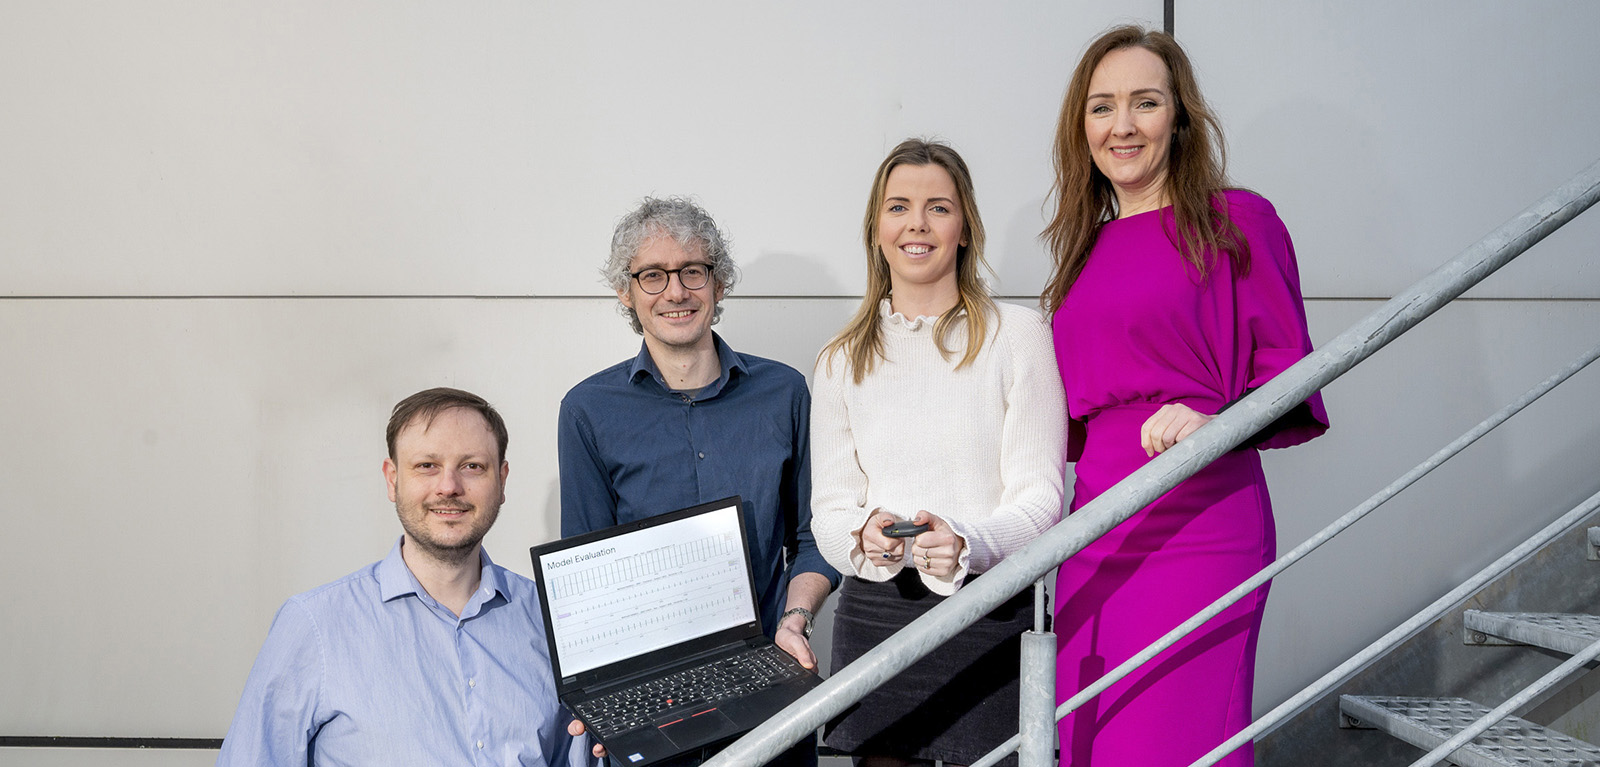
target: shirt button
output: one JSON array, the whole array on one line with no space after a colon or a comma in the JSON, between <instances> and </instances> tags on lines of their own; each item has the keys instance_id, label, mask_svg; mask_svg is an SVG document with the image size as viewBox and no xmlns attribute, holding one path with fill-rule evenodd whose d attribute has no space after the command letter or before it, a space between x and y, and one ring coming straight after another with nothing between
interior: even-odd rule
<instances>
[{"instance_id":1,"label":"shirt button","mask_svg":"<svg viewBox=\"0 0 1600 767\"><path fill-rule=\"evenodd\" d=\"M475 680L471 679L469 679L468 684L469 684L469 688L475 688Z\"/></svg>"},{"instance_id":2,"label":"shirt button","mask_svg":"<svg viewBox=\"0 0 1600 767\"><path fill-rule=\"evenodd\" d=\"M480 749L480 750L484 748L484 744L480 739L476 744L478 749Z\"/></svg>"},{"instance_id":3,"label":"shirt button","mask_svg":"<svg viewBox=\"0 0 1600 767\"><path fill-rule=\"evenodd\" d=\"M698 452L698 456L700 459L704 459L706 455L702 452Z\"/></svg>"}]
</instances>

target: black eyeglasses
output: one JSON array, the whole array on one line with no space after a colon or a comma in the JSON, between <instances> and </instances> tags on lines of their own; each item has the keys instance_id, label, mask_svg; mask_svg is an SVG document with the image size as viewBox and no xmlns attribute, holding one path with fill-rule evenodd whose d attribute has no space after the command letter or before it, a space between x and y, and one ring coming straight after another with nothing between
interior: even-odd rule
<instances>
[{"instance_id":1,"label":"black eyeglasses","mask_svg":"<svg viewBox=\"0 0 1600 767\"><path fill-rule=\"evenodd\" d=\"M638 282L642 290L651 295L663 293L668 286L671 275L676 274L683 288L687 290L697 290L705 287L710 280L712 269L710 264L694 263L676 269L668 270L657 268L647 268L628 275Z\"/></svg>"}]
</instances>

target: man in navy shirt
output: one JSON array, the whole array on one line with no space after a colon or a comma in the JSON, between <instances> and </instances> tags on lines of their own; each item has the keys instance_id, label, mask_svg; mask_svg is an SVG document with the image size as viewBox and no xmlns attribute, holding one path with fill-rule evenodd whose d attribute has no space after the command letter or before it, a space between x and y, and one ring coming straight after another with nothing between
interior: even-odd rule
<instances>
[{"instance_id":1,"label":"man in navy shirt","mask_svg":"<svg viewBox=\"0 0 1600 767\"><path fill-rule=\"evenodd\" d=\"M563 399L557 426L563 537L575 535L734 495L741 495L764 627L776 644L810 668L817 663L808 643L814 615L840 577L818 554L810 529L808 435L810 402L803 375L783 363L735 352L711 330L738 275L723 234L708 214L690 200L648 198L617 225L604 273L607 284L617 292L621 310L644 340L638 355L579 382ZM786 763L814 763L814 751L803 742Z\"/></svg>"}]
</instances>

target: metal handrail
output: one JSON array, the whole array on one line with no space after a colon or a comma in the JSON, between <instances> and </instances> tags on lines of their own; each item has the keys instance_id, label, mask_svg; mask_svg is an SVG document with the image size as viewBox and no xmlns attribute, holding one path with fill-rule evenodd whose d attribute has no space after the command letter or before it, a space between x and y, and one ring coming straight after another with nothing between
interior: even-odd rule
<instances>
[{"instance_id":1,"label":"metal handrail","mask_svg":"<svg viewBox=\"0 0 1600 767\"><path fill-rule=\"evenodd\" d=\"M901 630L708 761L706 767L725 767L765 763L1058 565L1289 410L1600 200L1600 162L1595 163L1269 382L1049 530L1029 544Z\"/></svg>"},{"instance_id":2,"label":"metal handrail","mask_svg":"<svg viewBox=\"0 0 1600 767\"><path fill-rule=\"evenodd\" d=\"M1159 639L1064 702L1056 709L1055 716L1058 721L1217 615L1351 526L1575 374L1600 358L1599 344L1565 367L1530 389L1518 398L1467 431L1387 486L1347 513ZM973 763L970 767L989 767L1017 749L1020 744L1019 737L1014 737ZM1270 726L1276 722L1266 722L1263 726Z\"/></svg>"}]
</instances>

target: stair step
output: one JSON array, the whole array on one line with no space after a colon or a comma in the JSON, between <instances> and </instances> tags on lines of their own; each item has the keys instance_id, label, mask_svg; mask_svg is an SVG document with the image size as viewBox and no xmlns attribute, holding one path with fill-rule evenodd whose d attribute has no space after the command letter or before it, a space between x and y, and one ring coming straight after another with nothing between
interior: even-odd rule
<instances>
[{"instance_id":1,"label":"stair step","mask_svg":"<svg viewBox=\"0 0 1600 767\"><path fill-rule=\"evenodd\" d=\"M1346 726L1381 730L1428 752L1490 711L1488 707L1460 698L1385 697L1343 695L1340 699L1341 718ZM1550 765L1581 767L1600 767L1600 747L1570 737L1517 717L1507 717L1450 756L1448 760L1462 767L1526 767Z\"/></svg>"},{"instance_id":2,"label":"stair step","mask_svg":"<svg viewBox=\"0 0 1600 767\"><path fill-rule=\"evenodd\" d=\"M1471 645L1531 645L1571 655L1579 653L1600 639L1600 615L1568 613L1508 613L1467 610L1463 617L1463 643Z\"/></svg>"}]
</instances>

